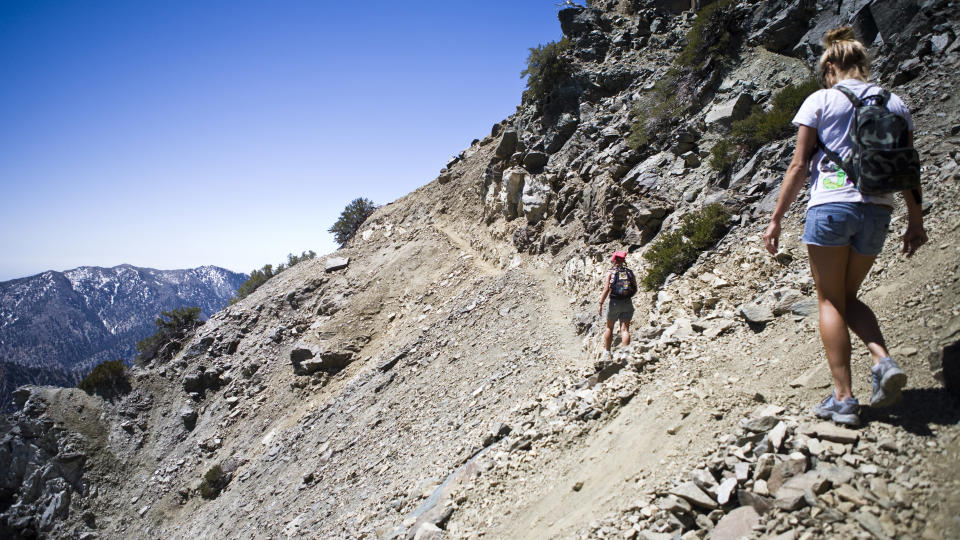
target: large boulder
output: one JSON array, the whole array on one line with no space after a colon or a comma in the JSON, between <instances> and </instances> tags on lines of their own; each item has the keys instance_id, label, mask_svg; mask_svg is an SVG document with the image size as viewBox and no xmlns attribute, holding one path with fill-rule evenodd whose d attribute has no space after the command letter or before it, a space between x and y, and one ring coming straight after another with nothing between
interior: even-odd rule
<instances>
[{"instance_id":1,"label":"large boulder","mask_svg":"<svg viewBox=\"0 0 960 540\"><path fill-rule=\"evenodd\" d=\"M762 28L750 35L750 41L760 45L772 52L780 54L785 54L790 51L807 32L810 18L816 11L815 4L806 0L795 0L776 15Z\"/></svg>"},{"instance_id":2,"label":"large boulder","mask_svg":"<svg viewBox=\"0 0 960 540\"><path fill-rule=\"evenodd\" d=\"M304 365L304 363L319 356L322 351L320 347L302 342L299 342L295 344L290 353L290 360L296 374L309 374L308 370Z\"/></svg>"},{"instance_id":3,"label":"large boulder","mask_svg":"<svg viewBox=\"0 0 960 540\"><path fill-rule=\"evenodd\" d=\"M904 30L918 12L918 4L913 0L875 0L869 4L869 10L880 36L885 42L889 42L891 38Z\"/></svg>"},{"instance_id":4,"label":"large boulder","mask_svg":"<svg viewBox=\"0 0 960 540\"><path fill-rule=\"evenodd\" d=\"M290 354L291 363L294 369L294 373L298 375L309 375L319 372L334 374L343 369L353 361L355 353L345 350L324 350L319 346L300 342L295 345Z\"/></svg>"},{"instance_id":5,"label":"large boulder","mask_svg":"<svg viewBox=\"0 0 960 540\"><path fill-rule=\"evenodd\" d=\"M569 113L564 113L559 118L556 124L553 128L549 129L544 139L545 152L549 153L554 153L560 150L566 142L576 130L579 120L573 115Z\"/></svg>"},{"instance_id":6,"label":"large boulder","mask_svg":"<svg viewBox=\"0 0 960 540\"><path fill-rule=\"evenodd\" d=\"M518 136L516 130L508 130L503 133L494 153L497 159L508 159L514 152L518 142Z\"/></svg>"},{"instance_id":7,"label":"large boulder","mask_svg":"<svg viewBox=\"0 0 960 540\"><path fill-rule=\"evenodd\" d=\"M715 124L719 124L729 126L733 121L743 119L748 115L753 104L753 99L749 94L743 93L727 101L713 106L706 116L705 121L708 125Z\"/></svg>"},{"instance_id":8,"label":"large boulder","mask_svg":"<svg viewBox=\"0 0 960 540\"><path fill-rule=\"evenodd\" d=\"M522 212L529 225L536 224L544 218L549 208L550 196L550 191L549 186L538 177L533 177L526 182L523 188L521 200Z\"/></svg>"},{"instance_id":9,"label":"large boulder","mask_svg":"<svg viewBox=\"0 0 960 540\"><path fill-rule=\"evenodd\" d=\"M592 9L585 9L578 7L571 7L559 11L558 16L563 34L569 37L574 38L583 37L588 35L593 31L601 29L603 25L603 20L600 12Z\"/></svg>"},{"instance_id":10,"label":"large boulder","mask_svg":"<svg viewBox=\"0 0 960 540\"><path fill-rule=\"evenodd\" d=\"M694 9L694 8L701 3L694 0L653 0L654 7L660 10L673 14L677 14Z\"/></svg>"},{"instance_id":11,"label":"large boulder","mask_svg":"<svg viewBox=\"0 0 960 540\"><path fill-rule=\"evenodd\" d=\"M533 151L526 154L523 159L523 167L532 173L537 173L541 172L548 162L549 156L542 152Z\"/></svg>"},{"instance_id":12,"label":"large boulder","mask_svg":"<svg viewBox=\"0 0 960 540\"><path fill-rule=\"evenodd\" d=\"M329 273L330 272L336 271L347 267L349 263L349 258L345 257L331 257L326 260L325 265L325 272Z\"/></svg>"},{"instance_id":13,"label":"large boulder","mask_svg":"<svg viewBox=\"0 0 960 540\"><path fill-rule=\"evenodd\" d=\"M523 169L518 167L514 167L504 171L501 187L500 196L500 201L504 217L509 220L517 218L521 211L521 197L527 177L527 172Z\"/></svg>"}]
</instances>

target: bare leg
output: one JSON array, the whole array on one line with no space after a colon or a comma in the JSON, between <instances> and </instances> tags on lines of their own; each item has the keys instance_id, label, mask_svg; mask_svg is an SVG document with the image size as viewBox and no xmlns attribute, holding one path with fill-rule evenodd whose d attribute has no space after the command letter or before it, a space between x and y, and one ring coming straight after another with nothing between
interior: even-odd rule
<instances>
[{"instance_id":1,"label":"bare leg","mask_svg":"<svg viewBox=\"0 0 960 540\"><path fill-rule=\"evenodd\" d=\"M849 327L864 343L870 351L875 366L881 358L889 356L882 333L875 315L867 305L857 298L857 293L862 282L866 276L875 260L875 256L861 255L851 250L847 266L846 301L846 320Z\"/></svg>"},{"instance_id":2,"label":"bare leg","mask_svg":"<svg viewBox=\"0 0 960 540\"><path fill-rule=\"evenodd\" d=\"M629 329L630 323L629 319L628 321L621 321L620 325L621 341L621 346L625 346L629 345L630 341L630 331Z\"/></svg>"},{"instance_id":3,"label":"bare leg","mask_svg":"<svg viewBox=\"0 0 960 540\"><path fill-rule=\"evenodd\" d=\"M603 343L605 351L610 351L612 343L612 339L614 324L616 322L608 319L606 324L607 324L603 339Z\"/></svg>"},{"instance_id":4,"label":"bare leg","mask_svg":"<svg viewBox=\"0 0 960 540\"><path fill-rule=\"evenodd\" d=\"M847 328L846 315L847 283L846 274L851 251L850 246L830 247L807 245L810 264L817 290L819 307L819 327L828 362L834 380L836 397L840 401L852 397L850 360L851 350L850 337Z\"/></svg>"}]
</instances>

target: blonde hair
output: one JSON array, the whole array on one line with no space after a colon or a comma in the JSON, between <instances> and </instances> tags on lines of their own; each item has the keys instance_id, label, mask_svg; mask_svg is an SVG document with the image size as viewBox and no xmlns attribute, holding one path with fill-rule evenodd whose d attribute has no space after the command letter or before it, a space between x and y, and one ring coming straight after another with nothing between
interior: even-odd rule
<instances>
[{"instance_id":1,"label":"blonde hair","mask_svg":"<svg viewBox=\"0 0 960 540\"><path fill-rule=\"evenodd\" d=\"M832 64L838 74L847 74L858 70L860 78L864 80L868 79L870 68L870 59L866 48L861 42L857 40L853 28L846 26L829 30L823 39L824 51L819 60L818 71L822 83L826 86L827 63Z\"/></svg>"}]
</instances>

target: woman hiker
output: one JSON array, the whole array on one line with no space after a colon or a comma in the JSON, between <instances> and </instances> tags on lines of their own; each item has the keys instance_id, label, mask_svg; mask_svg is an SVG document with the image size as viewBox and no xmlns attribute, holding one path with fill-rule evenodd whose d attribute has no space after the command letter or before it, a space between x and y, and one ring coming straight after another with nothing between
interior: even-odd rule
<instances>
[{"instance_id":1,"label":"woman hiker","mask_svg":"<svg viewBox=\"0 0 960 540\"><path fill-rule=\"evenodd\" d=\"M627 346L630 342L630 334L629 327L634 311L631 297L637 290L636 280L634 274L625 264L626 252L622 251L615 251L611 259L614 265L605 275L603 289L598 310L598 315L602 316L604 303L608 296L610 297L606 321L606 328L603 340L604 349L603 358L608 359L611 355L612 336L615 322L620 320L621 346Z\"/></svg>"},{"instance_id":2,"label":"woman hiker","mask_svg":"<svg viewBox=\"0 0 960 540\"><path fill-rule=\"evenodd\" d=\"M819 61L819 71L824 88L813 93L803 103L793 121L798 127L797 145L783 182L777 204L764 235L765 248L776 255L783 217L803 186L809 171L811 179L810 195L802 240L806 245L819 302L819 328L835 388L813 411L818 417L849 425L859 424L859 403L852 393L850 329L866 344L873 361L871 407L880 408L896 404L906 383L906 375L889 355L875 314L857 295L860 286L881 250L890 221L893 202L892 195L864 196L818 146L818 138L826 148L843 155L851 150L850 130L853 107L847 97L833 86L843 86L862 98L878 93L882 89L866 82L869 72L869 59L864 45L856 40L852 28L846 27L829 31L824 39L825 50ZM908 219L902 250L909 258L927 239L923 226L919 192L903 191ZM913 144L913 125L909 110L898 96L891 94L887 106L890 111L906 120L910 132L909 143Z\"/></svg>"}]
</instances>

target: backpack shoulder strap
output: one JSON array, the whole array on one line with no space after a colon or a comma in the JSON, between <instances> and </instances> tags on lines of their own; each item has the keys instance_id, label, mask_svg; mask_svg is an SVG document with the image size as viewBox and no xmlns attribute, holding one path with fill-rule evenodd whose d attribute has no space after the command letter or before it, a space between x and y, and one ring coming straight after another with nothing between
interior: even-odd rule
<instances>
[{"instance_id":1,"label":"backpack shoulder strap","mask_svg":"<svg viewBox=\"0 0 960 540\"><path fill-rule=\"evenodd\" d=\"M886 108L891 95L889 91L885 89L881 89L881 91L876 94L864 98L873 101L876 105L881 106Z\"/></svg>"},{"instance_id":2,"label":"backpack shoulder strap","mask_svg":"<svg viewBox=\"0 0 960 540\"><path fill-rule=\"evenodd\" d=\"M817 141L817 145L831 161L835 163L838 167L842 169L843 165L843 160L840 155L827 147L818 136Z\"/></svg>"},{"instance_id":3,"label":"backpack shoulder strap","mask_svg":"<svg viewBox=\"0 0 960 540\"><path fill-rule=\"evenodd\" d=\"M855 108L859 108L862 104L861 99L857 96L850 90L844 87L836 84L833 88L843 93Z\"/></svg>"}]
</instances>

